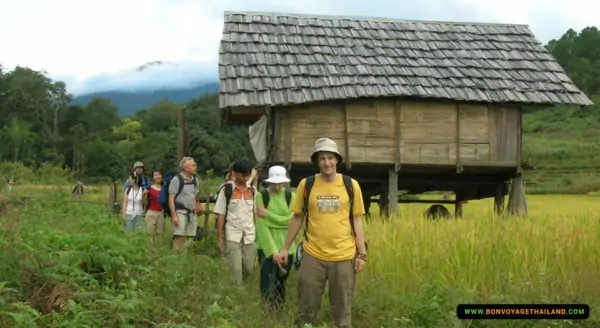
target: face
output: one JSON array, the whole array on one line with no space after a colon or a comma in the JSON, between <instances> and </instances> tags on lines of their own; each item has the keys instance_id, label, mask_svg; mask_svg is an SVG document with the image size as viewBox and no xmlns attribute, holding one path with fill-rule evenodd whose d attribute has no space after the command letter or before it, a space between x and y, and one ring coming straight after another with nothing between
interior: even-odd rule
<instances>
[{"instance_id":1,"label":"face","mask_svg":"<svg viewBox=\"0 0 600 328\"><path fill-rule=\"evenodd\" d=\"M159 172L154 172L153 175L153 182L156 183L161 183L162 181L162 174Z\"/></svg>"},{"instance_id":2,"label":"face","mask_svg":"<svg viewBox=\"0 0 600 328\"><path fill-rule=\"evenodd\" d=\"M232 172L231 175L232 178L235 183L241 185L241 184L245 184L249 179L251 175L252 174L245 174L234 172Z\"/></svg>"},{"instance_id":3,"label":"face","mask_svg":"<svg viewBox=\"0 0 600 328\"><path fill-rule=\"evenodd\" d=\"M190 160L186 162L183 168L183 171L187 173L192 175L196 174L197 169L197 165L195 161L194 160Z\"/></svg>"},{"instance_id":4,"label":"face","mask_svg":"<svg viewBox=\"0 0 600 328\"><path fill-rule=\"evenodd\" d=\"M144 168L142 167L136 167L134 171L139 174L142 174L144 170Z\"/></svg>"},{"instance_id":5,"label":"face","mask_svg":"<svg viewBox=\"0 0 600 328\"><path fill-rule=\"evenodd\" d=\"M338 160L335 154L328 152L322 152L318 154L318 165L322 174L328 175L336 173L336 166L338 162Z\"/></svg>"},{"instance_id":6,"label":"face","mask_svg":"<svg viewBox=\"0 0 600 328\"><path fill-rule=\"evenodd\" d=\"M277 183L279 184L273 183L272 182L269 186L272 192L277 193L283 188L284 184L282 183Z\"/></svg>"}]
</instances>

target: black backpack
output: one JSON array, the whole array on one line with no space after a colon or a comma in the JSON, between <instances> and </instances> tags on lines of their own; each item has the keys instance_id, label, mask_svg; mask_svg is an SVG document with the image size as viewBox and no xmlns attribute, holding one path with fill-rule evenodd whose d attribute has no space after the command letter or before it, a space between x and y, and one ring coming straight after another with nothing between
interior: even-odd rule
<instances>
[{"instance_id":1,"label":"black backpack","mask_svg":"<svg viewBox=\"0 0 600 328\"><path fill-rule=\"evenodd\" d=\"M269 204L270 196L269 192L265 189L266 190L261 191L262 198L265 210L266 208L267 210ZM289 208L292 194L290 189L286 188L285 189L285 197L288 208Z\"/></svg>"},{"instance_id":2,"label":"black backpack","mask_svg":"<svg viewBox=\"0 0 600 328\"><path fill-rule=\"evenodd\" d=\"M315 175L306 178L305 183L303 197L303 210L305 217L305 222L304 237L306 241L308 239L307 235L308 225L308 202L310 193L315 181ZM351 177L344 175L342 175L344 185L347 191L349 197L350 205L349 214L349 218L351 229L352 234L356 237L354 225L353 211L354 199L354 191ZM365 248L368 248L367 243L365 240Z\"/></svg>"}]
</instances>

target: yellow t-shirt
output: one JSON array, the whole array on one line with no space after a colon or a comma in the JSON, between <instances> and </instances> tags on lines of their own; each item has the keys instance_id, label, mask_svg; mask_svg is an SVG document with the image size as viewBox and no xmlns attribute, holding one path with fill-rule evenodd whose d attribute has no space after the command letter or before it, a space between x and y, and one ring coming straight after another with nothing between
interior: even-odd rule
<instances>
[{"instance_id":1,"label":"yellow t-shirt","mask_svg":"<svg viewBox=\"0 0 600 328\"><path fill-rule=\"evenodd\" d=\"M309 218L307 238L303 245L304 250L312 256L320 260L331 261L340 261L353 259L356 253L356 246L349 219L350 204L348 194L343 181L342 175L338 174L335 181L329 182L321 178L320 174L317 175L309 196L308 207ZM360 216L365 214L362 192L358 183L352 178L354 193L353 216ZM304 203L303 197L306 178L299 183L296 193L296 197L292 209L295 214L302 215Z\"/></svg>"}]
</instances>

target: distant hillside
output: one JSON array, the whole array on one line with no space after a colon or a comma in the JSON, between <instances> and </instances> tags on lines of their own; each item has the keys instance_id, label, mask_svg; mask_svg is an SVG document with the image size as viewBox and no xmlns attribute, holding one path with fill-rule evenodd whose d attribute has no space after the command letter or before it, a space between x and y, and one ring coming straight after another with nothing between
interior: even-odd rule
<instances>
[{"instance_id":1,"label":"distant hillside","mask_svg":"<svg viewBox=\"0 0 600 328\"><path fill-rule=\"evenodd\" d=\"M85 105L93 99L98 97L107 98L119 109L119 116L129 116L135 114L138 110L149 108L154 104L166 98L171 101L177 103L185 103L206 93L218 92L219 88L218 82L208 84L188 89L181 89L131 92L118 91L102 92L84 95L75 98L71 103Z\"/></svg>"}]
</instances>

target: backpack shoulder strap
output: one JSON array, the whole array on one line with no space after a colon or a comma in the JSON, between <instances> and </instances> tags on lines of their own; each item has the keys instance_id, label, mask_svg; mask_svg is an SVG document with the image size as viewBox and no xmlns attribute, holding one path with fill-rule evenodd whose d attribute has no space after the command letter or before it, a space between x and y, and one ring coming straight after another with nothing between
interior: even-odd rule
<instances>
[{"instance_id":1,"label":"backpack shoulder strap","mask_svg":"<svg viewBox=\"0 0 600 328\"><path fill-rule=\"evenodd\" d=\"M350 204L349 215L350 224L352 232L353 235L357 235L355 234L354 221L353 213L354 197L354 192L353 185L351 177L350 177L346 175L342 175L344 184L348 194Z\"/></svg>"},{"instance_id":2,"label":"backpack shoulder strap","mask_svg":"<svg viewBox=\"0 0 600 328\"><path fill-rule=\"evenodd\" d=\"M305 239L308 239L307 235L308 225L308 218L309 220L308 211L308 202L310 194L310 192L314 184L315 180L315 175L305 178L305 180L304 191L302 197L303 195L303 209L305 217L305 226L304 235Z\"/></svg>"},{"instance_id":3,"label":"backpack shoulder strap","mask_svg":"<svg viewBox=\"0 0 600 328\"><path fill-rule=\"evenodd\" d=\"M233 185L229 183L226 183L224 186L224 191L226 203L226 206L228 206L230 202L233 192Z\"/></svg>"},{"instance_id":4,"label":"backpack shoulder strap","mask_svg":"<svg viewBox=\"0 0 600 328\"><path fill-rule=\"evenodd\" d=\"M179 173L180 174L176 174L173 178L177 178L179 182L179 186L178 191L175 197L177 197L182 191L184 187L185 182L183 176Z\"/></svg>"},{"instance_id":5,"label":"backpack shoulder strap","mask_svg":"<svg viewBox=\"0 0 600 328\"><path fill-rule=\"evenodd\" d=\"M285 197L288 208L290 207L291 198L292 194L291 190L288 188L286 188L285 191Z\"/></svg>"},{"instance_id":6,"label":"backpack shoulder strap","mask_svg":"<svg viewBox=\"0 0 600 328\"><path fill-rule=\"evenodd\" d=\"M270 198L270 195L267 189L265 189L261 191L262 200L263 202L265 210L266 208L267 210L269 202Z\"/></svg>"}]
</instances>

